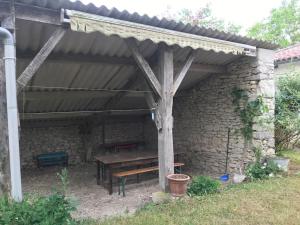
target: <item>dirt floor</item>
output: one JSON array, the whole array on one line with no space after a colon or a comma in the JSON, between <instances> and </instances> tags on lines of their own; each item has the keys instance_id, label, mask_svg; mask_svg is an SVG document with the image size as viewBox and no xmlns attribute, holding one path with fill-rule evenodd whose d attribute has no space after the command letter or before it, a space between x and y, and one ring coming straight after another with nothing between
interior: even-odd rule
<instances>
[{"instance_id":1,"label":"dirt floor","mask_svg":"<svg viewBox=\"0 0 300 225\"><path fill-rule=\"evenodd\" d=\"M109 195L107 190L102 186L96 185L96 170L95 165L83 165L79 166L70 166L68 169L70 183L68 192L70 196L73 196L78 202L78 210L74 213L74 217L79 218L103 218L107 216L117 215L127 213L131 213L151 200L151 194L154 192L159 191L158 181L157 176L148 177L142 180L139 184L135 183L126 185L126 197L119 196L117 192L117 186L115 185L113 194ZM49 168L35 169L27 169L23 170L22 179L24 192L29 193L37 193L43 195L49 194L53 189L61 186L57 173L61 171L61 168L57 167L47 167Z\"/></svg>"}]
</instances>

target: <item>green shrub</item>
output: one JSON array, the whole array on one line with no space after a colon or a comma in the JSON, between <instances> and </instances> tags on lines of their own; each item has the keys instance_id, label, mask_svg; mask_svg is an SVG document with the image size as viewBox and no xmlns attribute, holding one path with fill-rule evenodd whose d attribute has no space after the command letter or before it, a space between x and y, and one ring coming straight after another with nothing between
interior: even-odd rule
<instances>
[{"instance_id":1,"label":"green shrub","mask_svg":"<svg viewBox=\"0 0 300 225\"><path fill-rule=\"evenodd\" d=\"M279 167L272 161L267 162L265 163L261 163L258 161L252 164L251 164L247 167L245 172L247 177L252 180L259 179L266 179L270 177L274 176L280 172L281 171Z\"/></svg>"},{"instance_id":2,"label":"green shrub","mask_svg":"<svg viewBox=\"0 0 300 225\"><path fill-rule=\"evenodd\" d=\"M3 225L55 225L53 224L62 225L72 225L76 223L72 218L70 213L75 210L75 208L70 201L63 194L56 193L49 196L43 197L32 197L26 196L22 202L16 202L12 200L7 197L0 198L0 224Z\"/></svg>"},{"instance_id":3,"label":"green shrub","mask_svg":"<svg viewBox=\"0 0 300 225\"><path fill-rule=\"evenodd\" d=\"M220 183L220 182L209 177L205 176L198 176L193 179L188 189L188 194L192 196L204 195L209 194L216 193L219 189L221 184Z\"/></svg>"},{"instance_id":4,"label":"green shrub","mask_svg":"<svg viewBox=\"0 0 300 225\"><path fill-rule=\"evenodd\" d=\"M65 195L67 188L68 182L67 175L67 171L63 170L59 177L62 182L62 187L60 191L57 191L52 194L48 196L44 196L40 197L36 196L25 196L22 202L17 202L5 196L0 197L0 225L75 225L76 223L71 216L71 212L76 210L75 205L69 197L68 199Z\"/></svg>"}]
</instances>

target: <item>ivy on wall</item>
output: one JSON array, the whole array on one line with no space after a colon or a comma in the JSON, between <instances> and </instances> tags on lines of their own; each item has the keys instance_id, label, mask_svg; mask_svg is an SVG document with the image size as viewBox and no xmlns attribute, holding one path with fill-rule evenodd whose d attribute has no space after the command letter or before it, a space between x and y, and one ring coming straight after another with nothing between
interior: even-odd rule
<instances>
[{"instance_id":1,"label":"ivy on wall","mask_svg":"<svg viewBox=\"0 0 300 225\"><path fill-rule=\"evenodd\" d=\"M260 116L269 111L267 106L264 104L262 96L259 96L255 99L250 101L248 96L246 92L243 90L236 87L232 89L232 94L233 100L232 102L235 108L235 112L239 113L243 126L241 129L241 131L246 140L251 140L253 136L253 130L254 118Z\"/></svg>"}]
</instances>

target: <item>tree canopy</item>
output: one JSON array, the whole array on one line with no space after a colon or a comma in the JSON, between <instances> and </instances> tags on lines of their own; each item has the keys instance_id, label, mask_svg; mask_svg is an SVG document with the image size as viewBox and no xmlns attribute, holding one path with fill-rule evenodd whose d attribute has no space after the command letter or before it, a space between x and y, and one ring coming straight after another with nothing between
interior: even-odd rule
<instances>
[{"instance_id":1,"label":"tree canopy","mask_svg":"<svg viewBox=\"0 0 300 225\"><path fill-rule=\"evenodd\" d=\"M257 23L248 30L248 36L259 39L272 42L279 45L279 46L284 47L295 44L295 43L300 42L300 5L299 0L284 0L281 5L281 6L277 8L272 10L270 16L262 21Z\"/></svg>"},{"instance_id":2,"label":"tree canopy","mask_svg":"<svg viewBox=\"0 0 300 225\"><path fill-rule=\"evenodd\" d=\"M175 12L173 12L169 7L162 15L162 16L168 19L174 20L178 22L189 23L194 26L196 25L208 28L216 29L222 31L238 34L240 31L242 26L234 24L230 22L227 22L214 16L210 5L208 3L205 7L197 9L198 10L193 10L185 8L179 11Z\"/></svg>"}]
</instances>

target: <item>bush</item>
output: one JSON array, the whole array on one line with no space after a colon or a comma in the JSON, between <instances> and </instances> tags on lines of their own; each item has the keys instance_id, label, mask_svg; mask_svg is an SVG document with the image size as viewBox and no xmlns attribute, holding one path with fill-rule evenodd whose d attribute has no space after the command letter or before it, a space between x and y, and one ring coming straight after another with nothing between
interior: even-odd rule
<instances>
[{"instance_id":1,"label":"bush","mask_svg":"<svg viewBox=\"0 0 300 225\"><path fill-rule=\"evenodd\" d=\"M75 225L76 223L71 216L71 212L76 210L75 205L71 200L65 196L68 184L67 171L63 170L61 174L58 175L62 182L62 186L60 190L48 196L36 197L38 196L25 196L22 202L17 202L11 199L6 196L0 198L0 225Z\"/></svg>"},{"instance_id":2,"label":"bush","mask_svg":"<svg viewBox=\"0 0 300 225\"><path fill-rule=\"evenodd\" d=\"M291 72L283 76L277 81L278 91L276 92L275 117L275 134L276 150L280 151L286 148L292 148L300 142L300 118L299 114L300 110L300 72Z\"/></svg>"},{"instance_id":3,"label":"bush","mask_svg":"<svg viewBox=\"0 0 300 225\"><path fill-rule=\"evenodd\" d=\"M249 179L253 180L258 179L266 179L270 177L274 176L280 172L281 171L279 167L272 161L267 162L265 163L261 163L258 161L254 163L249 165L246 169L246 175Z\"/></svg>"},{"instance_id":4,"label":"bush","mask_svg":"<svg viewBox=\"0 0 300 225\"><path fill-rule=\"evenodd\" d=\"M220 182L209 177L205 176L198 176L193 179L188 189L188 194L192 196L196 196L209 194L216 193L219 189L221 184L220 183Z\"/></svg>"},{"instance_id":5,"label":"bush","mask_svg":"<svg viewBox=\"0 0 300 225\"><path fill-rule=\"evenodd\" d=\"M46 197L32 197L26 196L22 202L16 202L12 200L7 197L0 198L0 224L3 225L55 225L53 224L62 225L71 225L76 224L72 218L70 213L76 209L71 203L63 194L56 193Z\"/></svg>"}]
</instances>

